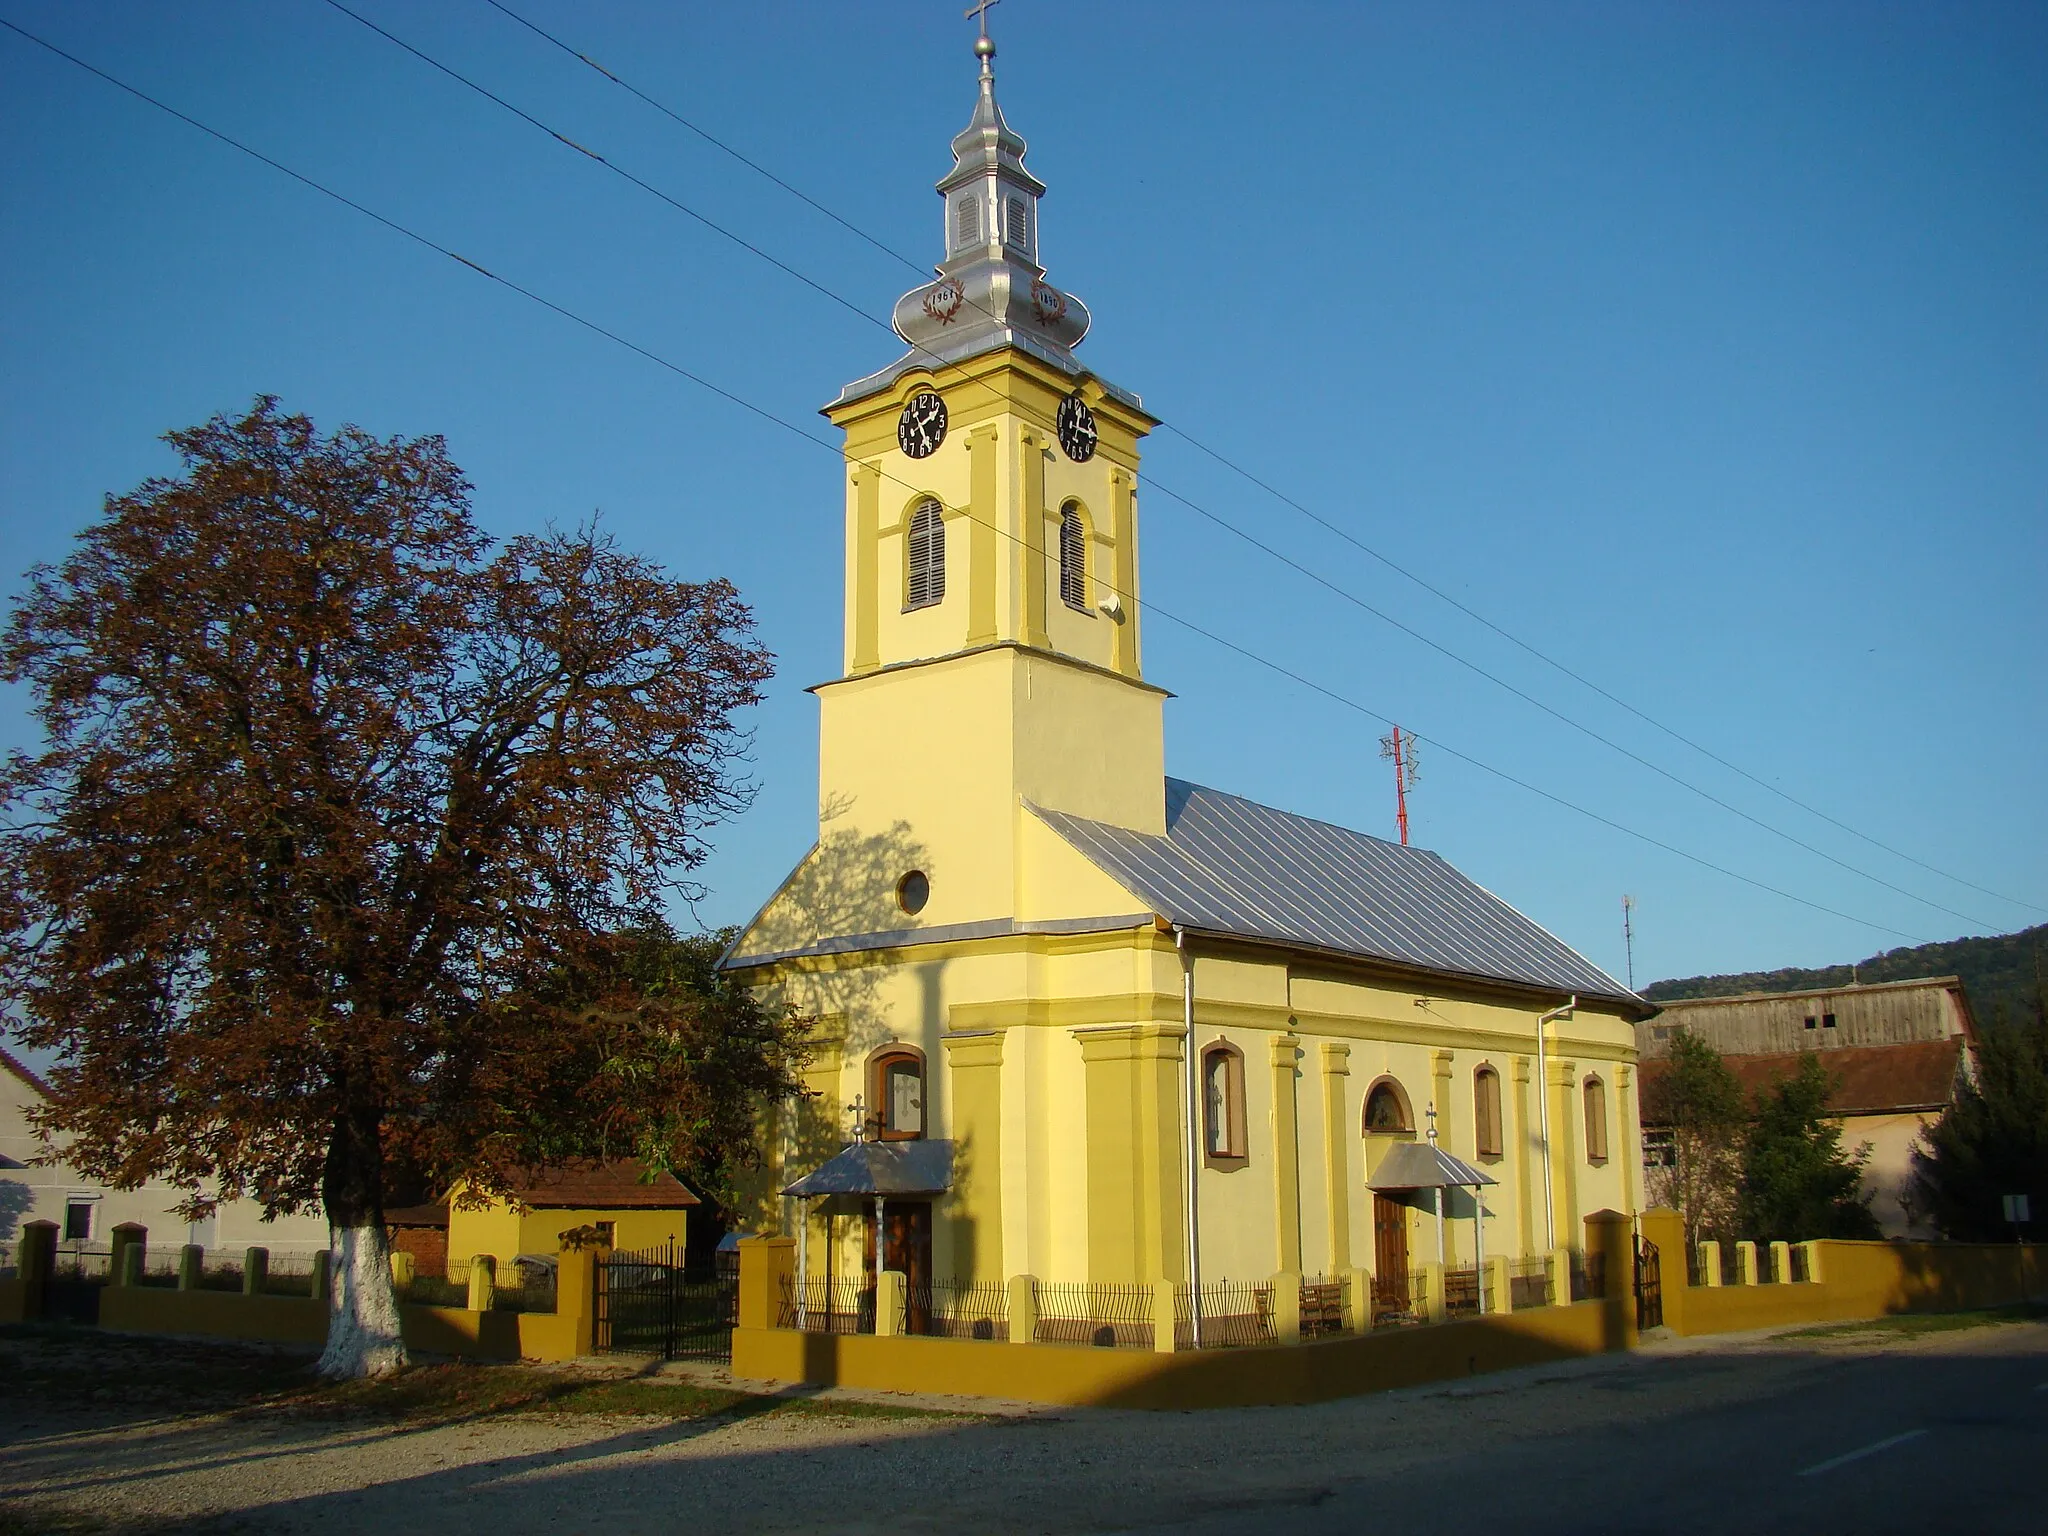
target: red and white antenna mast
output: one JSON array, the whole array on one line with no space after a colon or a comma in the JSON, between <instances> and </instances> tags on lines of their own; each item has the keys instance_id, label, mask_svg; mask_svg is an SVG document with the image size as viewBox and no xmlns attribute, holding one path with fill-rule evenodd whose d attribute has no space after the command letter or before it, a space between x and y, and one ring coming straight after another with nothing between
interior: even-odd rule
<instances>
[{"instance_id":1,"label":"red and white antenna mast","mask_svg":"<svg viewBox=\"0 0 2048 1536\"><path fill-rule=\"evenodd\" d=\"M1392 761L1395 769L1397 822L1400 843L1405 847L1409 842L1409 825L1406 801L1408 790L1413 787L1419 775L1415 740L1412 735L1405 735L1399 726L1395 724L1390 735L1381 739L1381 757Z\"/></svg>"}]
</instances>

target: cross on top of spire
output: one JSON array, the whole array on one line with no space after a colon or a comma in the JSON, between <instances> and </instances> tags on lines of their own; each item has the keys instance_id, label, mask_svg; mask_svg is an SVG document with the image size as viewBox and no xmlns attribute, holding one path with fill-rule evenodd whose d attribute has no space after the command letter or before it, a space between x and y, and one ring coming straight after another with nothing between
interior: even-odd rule
<instances>
[{"instance_id":1,"label":"cross on top of spire","mask_svg":"<svg viewBox=\"0 0 2048 1536\"><path fill-rule=\"evenodd\" d=\"M1000 0L977 0L976 4L967 8L963 13L965 17L978 20L979 34L973 51L981 61L981 78L992 79L991 61L997 51L987 29L987 12L990 6L1000 3Z\"/></svg>"}]
</instances>

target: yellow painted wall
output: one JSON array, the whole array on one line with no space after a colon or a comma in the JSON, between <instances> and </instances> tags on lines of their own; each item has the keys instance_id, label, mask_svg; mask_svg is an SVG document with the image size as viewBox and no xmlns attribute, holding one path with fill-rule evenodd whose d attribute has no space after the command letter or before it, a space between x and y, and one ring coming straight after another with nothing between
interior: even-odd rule
<instances>
[{"instance_id":1,"label":"yellow painted wall","mask_svg":"<svg viewBox=\"0 0 2048 1536\"><path fill-rule=\"evenodd\" d=\"M450 1202L448 1254L451 1263L462 1263L479 1254L492 1255L502 1267L521 1254L556 1254L562 1232L608 1220L614 1224L614 1246L619 1249L637 1250L659 1246L671 1240L682 1245L686 1235L686 1213L683 1209L663 1210L534 1208L520 1213L501 1200L477 1209L464 1209L455 1199Z\"/></svg>"}]
</instances>

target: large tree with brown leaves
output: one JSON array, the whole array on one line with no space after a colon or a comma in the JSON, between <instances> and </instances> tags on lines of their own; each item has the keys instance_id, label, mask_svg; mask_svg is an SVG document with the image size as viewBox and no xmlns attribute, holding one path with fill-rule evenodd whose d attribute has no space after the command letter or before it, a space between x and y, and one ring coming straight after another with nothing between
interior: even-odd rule
<instances>
[{"instance_id":1,"label":"large tree with brown leaves","mask_svg":"<svg viewBox=\"0 0 2048 1536\"><path fill-rule=\"evenodd\" d=\"M403 1362L380 1204L389 1168L493 1191L547 1161L629 1152L670 1167L721 1155L708 1141L746 1122L733 1105L789 1092L792 1027L731 992L663 993L642 975L661 904L704 859L706 827L746 802L740 712L772 671L731 584L678 582L590 527L492 543L471 523L468 485L438 437L381 440L349 426L328 436L262 397L247 415L168 434L186 469L109 500L67 561L33 571L0 647L0 675L31 690L45 741L4 768L0 971L24 1041L60 1054L47 1124L76 1164L120 1186L164 1176L207 1198L249 1194L273 1212L323 1205L335 1235L327 1374L377 1373ZM678 1114L693 1090L724 1108Z\"/></svg>"}]
</instances>

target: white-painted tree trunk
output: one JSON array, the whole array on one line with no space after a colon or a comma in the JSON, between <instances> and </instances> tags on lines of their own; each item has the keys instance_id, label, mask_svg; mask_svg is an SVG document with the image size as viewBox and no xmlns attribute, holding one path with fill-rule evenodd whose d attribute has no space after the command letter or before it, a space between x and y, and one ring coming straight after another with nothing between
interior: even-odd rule
<instances>
[{"instance_id":1,"label":"white-painted tree trunk","mask_svg":"<svg viewBox=\"0 0 2048 1536\"><path fill-rule=\"evenodd\" d=\"M317 1370L324 1379L340 1380L379 1376L399 1370L407 1363L385 1232L381 1226L331 1228L330 1292L327 1340Z\"/></svg>"}]
</instances>

